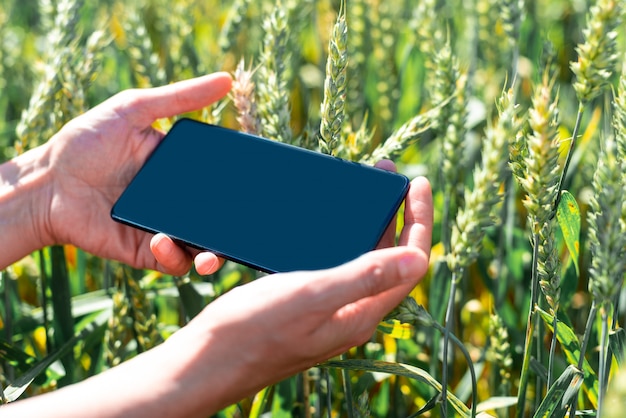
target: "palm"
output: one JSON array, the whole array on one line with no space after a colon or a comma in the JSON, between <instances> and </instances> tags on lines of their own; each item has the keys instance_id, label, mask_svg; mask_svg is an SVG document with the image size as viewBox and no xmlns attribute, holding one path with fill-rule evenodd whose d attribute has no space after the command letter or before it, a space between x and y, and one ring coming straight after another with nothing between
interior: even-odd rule
<instances>
[{"instance_id":1,"label":"palm","mask_svg":"<svg viewBox=\"0 0 626 418\"><path fill-rule=\"evenodd\" d=\"M97 119L87 113L64 128L53 140L53 145L59 148L58 158L53 158L52 164L55 169L55 185L50 214L52 232L59 242L69 242L99 256L114 258L136 265L151 266L155 263L148 250L149 235L140 231L128 228L112 221L109 212L115 201L163 135L151 128L142 130L119 118L112 112L103 119L101 113Z\"/></svg>"},{"instance_id":2,"label":"palm","mask_svg":"<svg viewBox=\"0 0 626 418\"><path fill-rule=\"evenodd\" d=\"M66 125L49 143L53 182L47 230L54 242L73 244L102 257L113 258L138 267L156 268L156 262L149 249L151 235L116 223L110 217L110 211L115 201L146 159L162 138L163 134L151 126L155 119L193 110L203 107L224 95L230 86L230 78L224 73L150 90L132 90L119 94Z\"/></svg>"}]
</instances>

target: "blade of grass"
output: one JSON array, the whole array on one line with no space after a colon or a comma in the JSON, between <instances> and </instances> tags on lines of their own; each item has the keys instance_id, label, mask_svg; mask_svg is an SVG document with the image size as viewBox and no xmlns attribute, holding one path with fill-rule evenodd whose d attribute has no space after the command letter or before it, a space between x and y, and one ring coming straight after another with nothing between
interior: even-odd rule
<instances>
[{"instance_id":1,"label":"blade of grass","mask_svg":"<svg viewBox=\"0 0 626 418\"><path fill-rule=\"evenodd\" d=\"M37 362L36 358L23 351L17 347L4 340L0 339L0 359L2 360L12 367L13 367L21 373L25 373ZM38 381L39 385L44 381Z\"/></svg>"},{"instance_id":2,"label":"blade of grass","mask_svg":"<svg viewBox=\"0 0 626 418\"><path fill-rule=\"evenodd\" d=\"M193 285L189 277L175 277L174 280L177 288L187 321L191 320L194 317L203 309L206 304L204 298Z\"/></svg>"},{"instance_id":3,"label":"blade of grass","mask_svg":"<svg viewBox=\"0 0 626 418\"><path fill-rule=\"evenodd\" d=\"M557 321L557 338L567 359L570 364L578 364L581 354L580 344L576 335L572 329L561 321ZM586 391L589 402L596 408L598 404L598 383L596 374L587 360L583 359L582 367L580 369L584 374L584 380L583 389ZM553 326L553 316L537 307L536 310L550 331L554 333Z\"/></svg>"},{"instance_id":4,"label":"blade of grass","mask_svg":"<svg viewBox=\"0 0 626 418\"><path fill-rule=\"evenodd\" d=\"M517 404L517 398L513 396L496 396L488 399L484 401L477 405L477 412L482 412L491 410L508 408Z\"/></svg>"},{"instance_id":5,"label":"blade of grass","mask_svg":"<svg viewBox=\"0 0 626 418\"><path fill-rule=\"evenodd\" d=\"M45 249L41 249L38 251L39 259L39 263L41 282L41 302L43 317L43 324L45 332L46 342L46 347L47 353L52 352L51 329L50 322L47 309L48 305L48 277L46 266Z\"/></svg>"},{"instance_id":6,"label":"blade of grass","mask_svg":"<svg viewBox=\"0 0 626 418\"><path fill-rule=\"evenodd\" d=\"M442 385L426 371L417 367L401 363L395 363L376 360L362 359L350 359L348 360L332 360L321 364L320 367L363 371L384 373L407 377L408 378L418 380L429 385L439 392L442 392ZM461 417L468 417L471 415L470 410L464 403L453 394L448 391L447 400Z\"/></svg>"},{"instance_id":7,"label":"blade of grass","mask_svg":"<svg viewBox=\"0 0 626 418\"><path fill-rule=\"evenodd\" d=\"M558 379L554 383L546 395L537 411L535 412L534 417L537 418L549 417L556 418L563 418L567 412L568 406L572 400L577 398L579 389L583 382L583 373L573 365L569 365Z\"/></svg>"},{"instance_id":8,"label":"blade of grass","mask_svg":"<svg viewBox=\"0 0 626 418\"><path fill-rule=\"evenodd\" d=\"M96 332L101 325L94 321L93 323L85 327L81 332L67 340L58 350L42 359L38 362L30 369L15 380L3 391L4 395L9 402L14 401L19 398L30 385L38 375L44 371L54 362L71 352L75 344L89 336L92 332Z\"/></svg>"},{"instance_id":9,"label":"blade of grass","mask_svg":"<svg viewBox=\"0 0 626 418\"><path fill-rule=\"evenodd\" d=\"M257 418L261 417L265 410L271 387L266 387L256 394L252 403L248 417L249 418Z\"/></svg>"},{"instance_id":10,"label":"blade of grass","mask_svg":"<svg viewBox=\"0 0 626 418\"><path fill-rule=\"evenodd\" d=\"M580 241L581 217L580 210L574 197L569 191L563 191L557 210L557 220L562 232L565 242L570 254L578 275L580 274L579 266L578 262L580 253Z\"/></svg>"},{"instance_id":11,"label":"blade of grass","mask_svg":"<svg viewBox=\"0 0 626 418\"><path fill-rule=\"evenodd\" d=\"M622 327L617 329L613 330L609 333L609 345L613 354L614 354L616 359L619 366L624 366L624 356L626 353L626 332Z\"/></svg>"},{"instance_id":12,"label":"blade of grass","mask_svg":"<svg viewBox=\"0 0 626 418\"><path fill-rule=\"evenodd\" d=\"M69 278L66 262L65 252L63 246L52 246L50 250L52 270L50 285L52 299L53 313L54 342L56 348L64 346L66 342L72 338L74 333L74 319L72 315L72 309ZM74 368L74 356L69 352L61 359L67 375L59 382L60 387L68 384L73 383L72 379Z\"/></svg>"}]
</instances>

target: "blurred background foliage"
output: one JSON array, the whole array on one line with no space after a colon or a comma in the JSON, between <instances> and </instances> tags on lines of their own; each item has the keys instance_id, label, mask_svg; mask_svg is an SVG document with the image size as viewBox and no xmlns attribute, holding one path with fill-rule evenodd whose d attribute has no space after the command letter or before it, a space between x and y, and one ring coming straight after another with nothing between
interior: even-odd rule
<instances>
[{"instance_id":1,"label":"blurred background foliage","mask_svg":"<svg viewBox=\"0 0 626 418\"><path fill-rule=\"evenodd\" d=\"M273 1L231 0L107 0L91 2L36 0L1 0L0 15L0 155L5 160L48 139L66 121L123 89L163 84L219 70L233 72L242 58L250 69L263 64L264 23L279 6ZM557 71L561 139L571 136L578 108L569 62L575 61L589 7L586 0L537 0L526 2L516 44L507 39L507 2L496 0L461 1L347 0L348 64L345 135L350 142L363 127L372 139L363 146L371 150L409 120L433 107L438 73L431 59L437 35L450 39L451 51L467 81L466 130L456 169L461 182L454 194L471 185L470 172L479 160L483 134L497 116L496 100L514 77L518 84L517 102L527 110L549 55ZM134 270L113 261L96 258L74 247L47 247L2 272L0 314L2 387L14 382L29 396L82 380L158 344L215 297L258 276L255 271L230 263L213 276L201 277L193 271L186 277L172 277L149 271ZM514 201L511 240L503 256L499 227L487 229L482 249L459 285L454 333L468 349L478 376L478 401L500 396L516 397L527 326L532 250L525 228L526 216L521 201ZM315 368L222 411L220 416L259 416L268 411L274 416L346 416L411 417L436 399L432 386L402 375L350 371L350 390L342 389L342 375L335 369ZM287 23L283 52L266 47L283 61L293 139L317 149L328 45L341 4L330 0L283 0ZM405 143L396 159L400 171L410 176L427 175L434 186L435 224L431 273L411 295L442 324L450 278L436 269L443 257L442 228L446 183L440 176L440 144L433 130L427 130L416 143ZM348 358L392 361L417 366L440 380L441 334L432 329L391 324L365 344L350 351ZM609 118L602 111L606 95L592 102L584 117L580 143L573 160L568 188L578 201L585 231L591 180L599 150L599 137ZM558 245L564 263L561 289L562 319L582 335L591 302L587 287L588 256L584 231L581 235L580 276L575 271L561 238ZM465 359L456 351L450 359L449 388L463 402L469 402L471 391ZM239 129L233 104L228 101L190 116ZM43 373L32 377L28 372L49 353L57 353ZM41 109L32 100L44 83L52 94L41 96ZM581 391L580 407L594 409L594 400ZM562 371L568 365L567 353L559 350L557 368ZM618 41L620 55L626 50L623 26ZM20 122L28 112L36 112L21 132ZM354 394L353 407L346 407L348 394ZM425 416L439 414L438 408L424 411ZM552 335L544 327L546 347ZM532 366L541 373L541 358ZM160 121L165 130L172 121ZM595 353L589 359L597 367Z\"/></svg>"}]
</instances>

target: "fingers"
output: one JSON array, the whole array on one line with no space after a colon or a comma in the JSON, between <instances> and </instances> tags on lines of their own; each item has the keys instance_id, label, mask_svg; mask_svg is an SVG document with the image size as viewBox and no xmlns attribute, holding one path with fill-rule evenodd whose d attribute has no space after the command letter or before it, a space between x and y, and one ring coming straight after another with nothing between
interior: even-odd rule
<instances>
[{"instance_id":1,"label":"fingers","mask_svg":"<svg viewBox=\"0 0 626 418\"><path fill-rule=\"evenodd\" d=\"M375 167L388 171L394 172L398 171L393 161L384 159L379 161L375 164Z\"/></svg>"},{"instance_id":2,"label":"fingers","mask_svg":"<svg viewBox=\"0 0 626 418\"><path fill-rule=\"evenodd\" d=\"M188 251L180 247L169 237L164 234L160 233L151 238L150 248L157 262L157 266L159 270L167 274L182 276L190 270L192 262L192 258L194 258L196 271L202 275L208 275L217 271L223 265L224 260L213 253L194 250Z\"/></svg>"},{"instance_id":3,"label":"fingers","mask_svg":"<svg viewBox=\"0 0 626 418\"><path fill-rule=\"evenodd\" d=\"M418 177L412 181L405 201L404 226L399 239L399 245L416 247L421 250L424 254L429 255L431 246L431 238L433 222L433 210L432 193L430 185L427 179L423 177Z\"/></svg>"},{"instance_id":4,"label":"fingers","mask_svg":"<svg viewBox=\"0 0 626 418\"><path fill-rule=\"evenodd\" d=\"M168 117L200 109L218 100L226 95L231 88L232 78L228 73L220 72L159 87L147 89L135 89L124 92L116 96L117 105L122 113L132 120L135 125L145 127L151 125L156 119Z\"/></svg>"},{"instance_id":5,"label":"fingers","mask_svg":"<svg viewBox=\"0 0 626 418\"><path fill-rule=\"evenodd\" d=\"M150 244L150 248L157 262L157 266L159 270L167 274L171 274L177 276L181 276L188 272L191 267L191 256L183 249L177 245L166 235L160 233L151 238Z\"/></svg>"},{"instance_id":6,"label":"fingers","mask_svg":"<svg viewBox=\"0 0 626 418\"><path fill-rule=\"evenodd\" d=\"M370 252L346 264L335 268L313 273L320 275L318 279L313 281L316 291L325 296L324 304L331 310L336 310L359 300L377 296L389 290L397 287L401 288L401 293L406 294L421 278L425 273L428 267L428 254L413 247L393 247ZM374 317L380 315L379 319L396 305L392 304L375 304L372 311Z\"/></svg>"},{"instance_id":7,"label":"fingers","mask_svg":"<svg viewBox=\"0 0 626 418\"><path fill-rule=\"evenodd\" d=\"M196 270L199 274L204 275L208 275L214 273L221 268L225 260L212 253L208 252L200 252L195 256L194 261Z\"/></svg>"},{"instance_id":8,"label":"fingers","mask_svg":"<svg viewBox=\"0 0 626 418\"><path fill-rule=\"evenodd\" d=\"M395 214L376 247L381 248L391 247L395 245L396 229L397 218ZM395 164L390 160L381 160L375 164L375 167L385 170L393 172L397 171Z\"/></svg>"}]
</instances>

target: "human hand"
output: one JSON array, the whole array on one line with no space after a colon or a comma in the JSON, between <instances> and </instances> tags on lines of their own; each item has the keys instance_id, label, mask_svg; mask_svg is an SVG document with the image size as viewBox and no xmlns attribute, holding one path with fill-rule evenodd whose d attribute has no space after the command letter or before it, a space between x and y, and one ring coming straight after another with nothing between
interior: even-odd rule
<instances>
[{"instance_id":1,"label":"human hand","mask_svg":"<svg viewBox=\"0 0 626 418\"><path fill-rule=\"evenodd\" d=\"M162 259L163 263L157 263L149 248L153 235L114 222L110 217L110 208L165 134L151 126L155 120L199 109L223 97L230 90L231 78L227 73L218 73L151 89L135 89L121 92L65 125L45 146L52 178L50 190L45 198L49 201L42 216L41 240L43 245L58 243L70 243L98 256L116 259L136 267L156 269L178 275L185 273L191 266L191 254L178 246L168 247L168 257ZM220 266L220 260L213 254L203 252L205 273L214 271Z\"/></svg>"},{"instance_id":2,"label":"human hand","mask_svg":"<svg viewBox=\"0 0 626 418\"><path fill-rule=\"evenodd\" d=\"M411 184L405 205L404 224L397 247L378 249L341 266L325 270L271 275L234 289L209 304L198 316L162 344L118 366L78 384L1 408L10 416L32 416L34 411L46 411L50 417L84 416L86 410L103 417L126 416L172 416L205 417L267 386L365 342L371 336L380 320L400 302L421 279L427 270L432 228L432 202L430 186L425 178L417 178ZM395 232L391 226L381 243L381 247L394 245ZM116 402L103 407L103 398L92 394L105 394Z\"/></svg>"},{"instance_id":3,"label":"human hand","mask_svg":"<svg viewBox=\"0 0 626 418\"><path fill-rule=\"evenodd\" d=\"M399 238L398 247L378 249L339 267L327 270L278 274L267 276L232 290L210 304L185 327L171 337L163 346L163 350L176 354L179 380L175 385L184 389L185 404L200 416L237 401L259 389L347 350L351 347L363 343L371 336L380 320L400 302L421 279L427 270L432 228L432 200L430 186L425 178L417 178L411 184L406 201L403 229ZM387 233L381 242L381 247L392 246L396 234Z\"/></svg>"}]
</instances>

